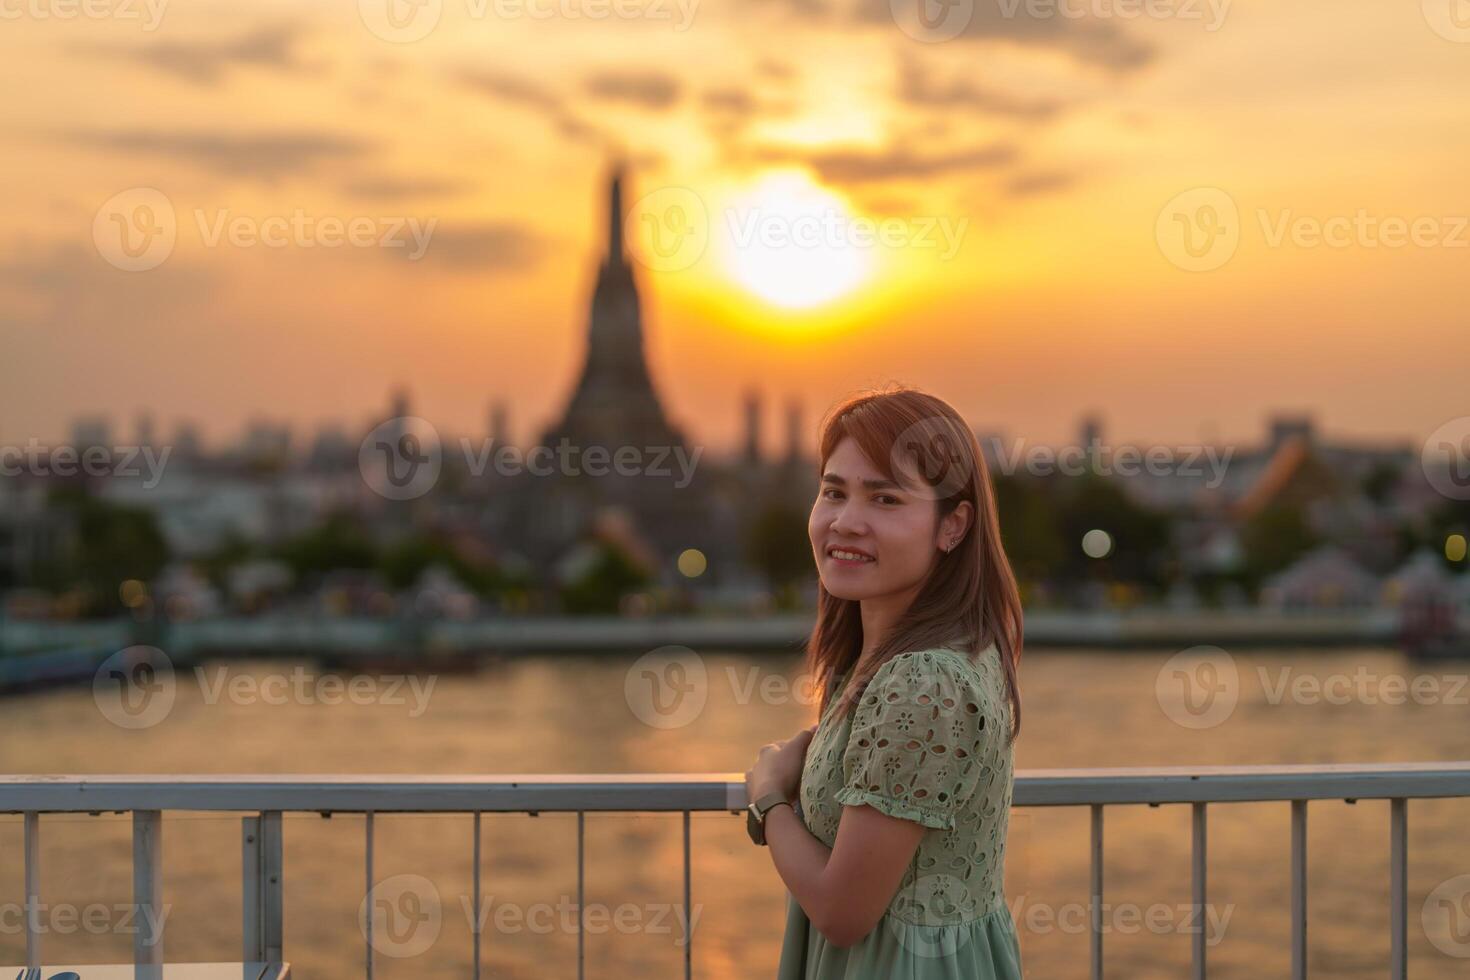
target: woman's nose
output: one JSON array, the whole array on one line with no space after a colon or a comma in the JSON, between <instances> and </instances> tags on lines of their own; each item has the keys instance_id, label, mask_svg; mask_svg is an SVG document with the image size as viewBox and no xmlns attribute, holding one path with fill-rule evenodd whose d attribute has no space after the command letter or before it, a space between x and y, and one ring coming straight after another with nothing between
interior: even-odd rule
<instances>
[{"instance_id":1,"label":"woman's nose","mask_svg":"<svg viewBox=\"0 0 1470 980\"><path fill-rule=\"evenodd\" d=\"M839 507L830 524L830 529L833 533L843 535L860 535L865 529L865 523L860 512L854 509L850 502L843 502Z\"/></svg>"}]
</instances>

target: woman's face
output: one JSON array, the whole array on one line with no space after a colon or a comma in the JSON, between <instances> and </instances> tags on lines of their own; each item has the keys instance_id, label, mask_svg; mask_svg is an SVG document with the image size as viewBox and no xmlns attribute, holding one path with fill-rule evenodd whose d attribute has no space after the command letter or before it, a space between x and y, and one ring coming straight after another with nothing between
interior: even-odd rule
<instances>
[{"instance_id":1,"label":"woman's face","mask_svg":"<svg viewBox=\"0 0 1470 980\"><path fill-rule=\"evenodd\" d=\"M835 597L858 601L917 589L929 573L942 542L939 533L954 534L949 521L943 529L937 526L935 501L885 479L863 454L851 437L844 437L827 460L809 521L809 535L823 588ZM832 552L850 552L867 556L844 558Z\"/></svg>"}]
</instances>

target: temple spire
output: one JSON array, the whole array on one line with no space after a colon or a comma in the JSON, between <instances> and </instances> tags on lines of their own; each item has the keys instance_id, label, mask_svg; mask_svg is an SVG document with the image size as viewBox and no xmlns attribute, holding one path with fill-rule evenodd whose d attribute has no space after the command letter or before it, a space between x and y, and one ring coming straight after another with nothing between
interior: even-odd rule
<instances>
[{"instance_id":1,"label":"temple spire","mask_svg":"<svg viewBox=\"0 0 1470 980\"><path fill-rule=\"evenodd\" d=\"M608 231L608 245L607 262L609 266L621 266L624 261L622 186L624 171L623 163L619 161L612 165L609 193Z\"/></svg>"}]
</instances>

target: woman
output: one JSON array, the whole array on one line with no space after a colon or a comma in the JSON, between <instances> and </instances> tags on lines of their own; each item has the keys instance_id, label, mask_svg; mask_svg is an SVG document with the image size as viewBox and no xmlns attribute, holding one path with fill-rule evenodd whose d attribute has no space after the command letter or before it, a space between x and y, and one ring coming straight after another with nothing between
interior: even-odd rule
<instances>
[{"instance_id":1,"label":"woman","mask_svg":"<svg viewBox=\"0 0 1470 980\"><path fill-rule=\"evenodd\" d=\"M828 415L820 435L820 484L808 529L820 578L817 619L808 647L809 666L823 696L818 723L784 742L765 746L746 778L751 839L765 844L790 896L778 980L1013 980L1022 976L1015 928L1001 888L1012 781L1012 744L1020 724L1016 668L1022 645L1022 615L1016 583L1001 545L993 489L973 432L948 403L914 389L896 389L855 396Z\"/></svg>"}]
</instances>

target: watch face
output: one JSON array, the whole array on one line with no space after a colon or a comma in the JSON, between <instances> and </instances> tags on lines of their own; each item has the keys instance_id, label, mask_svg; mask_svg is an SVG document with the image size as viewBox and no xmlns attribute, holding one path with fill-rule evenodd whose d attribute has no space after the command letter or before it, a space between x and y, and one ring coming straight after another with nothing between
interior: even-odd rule
<instances>
[{"instance_id":1,"label":"watch face","mask_svg":"<svg viewBox=\"0 0 1470 980\"><path fill-rule=\"evenodd\" d=\"M747 832L753 842L757 844L764 844L763 823L757 816L754 804L747 806Z\"/></svg>"}]
</instances>

